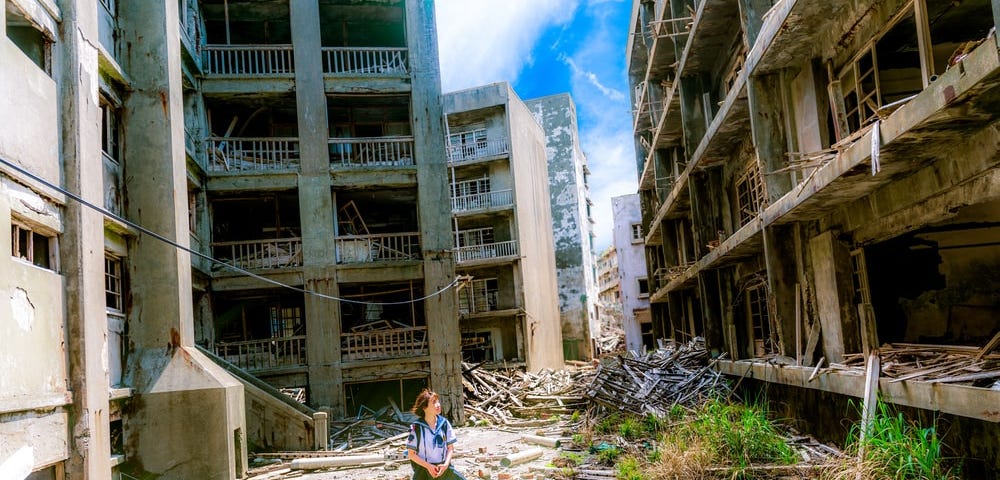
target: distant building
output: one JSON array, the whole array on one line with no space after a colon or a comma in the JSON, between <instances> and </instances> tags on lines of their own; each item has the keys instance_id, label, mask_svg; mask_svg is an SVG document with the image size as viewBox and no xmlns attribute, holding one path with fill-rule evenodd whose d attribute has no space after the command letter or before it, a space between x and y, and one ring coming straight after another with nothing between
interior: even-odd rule
<instances>
[{"instance_id":1,"label":"distant building","mask_svg":"<svg viewBox=\"0 0 1000 480\"><path fill-rule=\"evenodd\" d=\"M613 227L613 244L616 251L623 317L622 322L627 350L640 352L655 347L650 314L650 294L645 257L641 210L638 194L630 194L612 198Z\"/></svg>"},{"instance_id":2,"label":"distant building","mask_svg":"<svg viewBox=\"0 0 1000 480\"><path fill-rule=\"evenodd\" d=\"M463 360L469 362L524 362L529 371L561 367L563 362L555 261L544 132L524 104L507 83L503 82L445 94L444 109L447 118L449 171L457 273L467 278L458 295Z\"/></svg>"},{"instance_id":3,"label":"distant building","mask_svg":"<svg viewBox=\"0 0 1000 480\"><path fill-rule=\"evenodd\" d=\"M575 105L567 93L529 100L525 102L545 132L556 261L558 279L563 348L565 359L588 360L594 355L593 340L600 332L595 256L593 249L593 223L589 193L587 160L581 148Z\"/></svg>"},{"instance_id":4,"label":"distant building","mask_svg":"<svg viewBox=\"0 0 1000 480\"><path fill-rule=\"evenodd\" d=\"M612 245L601 252L597 258L599 298L599 318L601 326L601 336L596 339L601 354L624 347L623 315L622 308L618 258L616 248Z\"/></svg>"}]
</instances>

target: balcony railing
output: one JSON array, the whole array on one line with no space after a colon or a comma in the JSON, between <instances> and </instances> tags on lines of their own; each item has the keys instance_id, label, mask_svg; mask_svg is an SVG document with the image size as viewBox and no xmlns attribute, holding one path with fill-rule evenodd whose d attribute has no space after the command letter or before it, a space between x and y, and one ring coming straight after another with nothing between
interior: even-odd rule
<instances>
[{"instance_id":1,"label":"balcony railing","mask_svg":"<svg viewBox=\"0 0 1000 480\"><path fill-rule=\"evenodd\" d=\"M293 137L279 138L253 137L236 138L226 137L210 137L205 141L208 161L208 170L213 171L293 171L298 169L300 159L299 140Z\"/></svg>"},{"instance_id":2,"label":"balcony railing","mask_svg":"<svg viewBox=\"0 0 1000 480\"><path fill-rule=\"evenodd\" d=\"M493 208L514 206L512 190L509 189L505 190L493 191L476 194L452 197L452 212L460 212Z\"/></svg>"},{"instance_id":3,"label":"balcony railing","mask_svg":"<svg viewBox=\"0 0 1000 480\"><path fill-rule=\"evenodd\" d=\"M218 242L212 243L214 257L224 262L243 269L272 269L302 266L302 238L285 238L285 239Z\"/></svg>"},{"instance_id":4,"label":"balcony railing","mask_svg":"<svg viewBox=\"0 0 1000 480\"><path fill-rule=\"evenodd\" d=\"M386 234L341 236L336 239L337 249L337 263L364 263L415 260L420 258L419 233L403 233L401 234Z\"/></svg>"},{"instance_id":5,"label":"balcony railing","mask_svg":"<svg viewBox=\"0 0 1000 480\"><path fill-rule=\"evenodd\" d=\"M509 154L509 144L508 139L504 137L499 138L490 138L484 141L471 142L458 144L452 144L448 145L448 158L450 162L458 162L471 161L476 159Z\"/></svg>"},{"instance_id":6,"label":"balcony railing","mask_svg":"<svg viewBox=\"0 0 1000 480\"><path fill-rule=\"evenodd\" d=\"M411 166L415 164L413 155L414 141L412 137L408 137L348 138L333 138L329 140L329 151L331 165L336 166L361 167L384 166Z\"/></svg>"},{"instance_id":7,"label":"balcony railing","mask_svg":"<svg viewBox=\"0 0 1000 480\"><path fill-rule=\"evenodd\" d=\"M357 47L322 47L324 74L352 76L356 75L371 76L404 76L409 74L407 54L407 49L403 48Z\"/></svg>"},{"instance_id":8,"label":"balcony railing","mask_svg":"<svg viewBox=\"0 0 1000 480\"><path fill-rule=\"evenodd\" d=\"M465 262L475 260L500 258L518 255L517 243L513 240L488 244L467 246L456 248L456 262Z\"/></svg>"},{"instance_id":9,"label":"balcony railing","mask_svg":"<svg viewBox=\"0 0 1000 480\"><path fill-rule=\"evenodd\" d=\"M342 334L342 361L389 359L428 355L427 327L404 328L377 330L362 332Z\"/></svg>"},{"instance_id":10,"label":"balcony railing","mask_svg":"<svg viewBox=\"0 0 1000 480\"><path fill-rule=\"evenodd\" d=\"M215 348L216 355L249 372L272 369L307 366L306 351L306 335L295 336L233 342L216 343Z\"/></svg>"},{"instance_id":11,"label":"balcony railing","mask_svg":"<svg viewBox=\"0 0 1000 480\"><path fill-rule=\"evenodd\" d=\"M289 45L207 45L203 47L204 57L204 66L206 75L215 76L244 77L260 77L289 76L294 75L293 47Z\"/></svg>"}]
</instances>

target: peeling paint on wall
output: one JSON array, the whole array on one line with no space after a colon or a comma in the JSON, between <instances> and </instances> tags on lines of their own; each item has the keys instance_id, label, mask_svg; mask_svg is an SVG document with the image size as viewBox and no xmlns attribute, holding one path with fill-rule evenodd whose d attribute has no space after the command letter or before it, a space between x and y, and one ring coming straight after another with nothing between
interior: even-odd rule
<instances>
[{"instance_id":1,"label":"peeling paint on wall","mask_svg":"<svg viewBox=\"0 0 1000 480\"><path fill-rule=\"evenodd\" d=\"M10 299L12 315L20 329L30 333L34 322L35 312L34 306L29 299L26 291L20 288L15 288L14 292Z\"/></svg>"}]
</instances>

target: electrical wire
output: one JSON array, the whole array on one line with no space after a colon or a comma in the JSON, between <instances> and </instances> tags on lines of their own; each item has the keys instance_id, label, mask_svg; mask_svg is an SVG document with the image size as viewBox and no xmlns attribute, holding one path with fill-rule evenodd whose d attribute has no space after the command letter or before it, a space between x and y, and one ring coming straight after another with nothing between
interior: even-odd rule
<instances>
[{"instance_id":1,"label":"electrical wire","mask_svg":"<svg viewBox=\"0 0 1000 480\"><path fill-rule=\"evenodd\" d=\"M415 303L435 297L458 285L462 277L458 276L449 284L434 292L420 298L402 301L388 302L368 302L338 297L291 285L271 279L217 259L187 247L99 206L93 204L78 195L58 186L10 161L0 157L0 162L27 177L78 202L83 205L96 211L107 217L124 224L144 234L197 257L244 275L278 287L283 288L319 298L347 303L367 305L398 305Z\"/></svg>"}]
</instances>

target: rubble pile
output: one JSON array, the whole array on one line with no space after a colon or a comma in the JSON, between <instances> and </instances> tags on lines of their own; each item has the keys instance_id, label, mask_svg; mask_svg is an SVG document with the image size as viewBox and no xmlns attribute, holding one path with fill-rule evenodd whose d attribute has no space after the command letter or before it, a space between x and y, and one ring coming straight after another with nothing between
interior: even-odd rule
<instances>
[{"instance_id":1,"label":"rubble pile","mask_svg":"<svg viewBox=\"0 0 1000 480\"><path fill-rule=\"evenodd\" d=\"M721 374L711 368L712 364L703 340L700 336L687 343L675 343L641 356L632 353L604 360L598 367L592 382L586 389L585 396L594 402L609 408L641 415L650 413L660 416L667 416L674 404L691 408L703 399L712 395L730 395L731 387Z\"/></svg>"},{"instance_id":2,"label":"rubble pile","mask_svg":"<svg viewBox=\"0 0 1000 480\"><path fill-rule=\"evenodd\" d=\"M330 449L334 451L344 451L374 444L382 445L386 442L405 437L409 430L409 425L418 418L409 411L401 411L395 403L390 400L391 404L376 411L367 408L363 405L355 418L330 422Z\"/></svg>"},{"instance_id":3,"label":"rubble pile","mask_svg":"<svg viewBox=\"0 0 1000 480\"><path fill-rule=\"evenodd\" d=\"M520 371L485 370L476 365L463 363L463 384L465 396L465 411L472 422L483 420L496 425L523 426L539 425L539 419L544 420L558 414L568 414L585 408L584 386L588 384L595 371L588 365L573 369L555 370L545 369L533 374Z\"/></svg>"}]
</instances>

